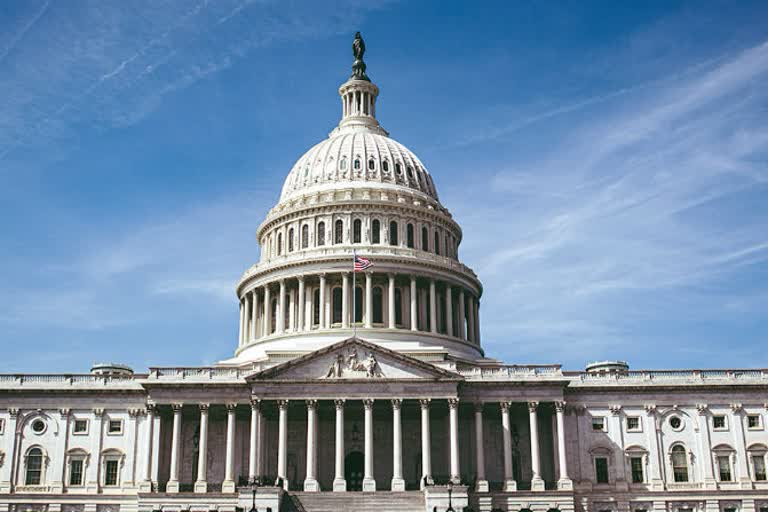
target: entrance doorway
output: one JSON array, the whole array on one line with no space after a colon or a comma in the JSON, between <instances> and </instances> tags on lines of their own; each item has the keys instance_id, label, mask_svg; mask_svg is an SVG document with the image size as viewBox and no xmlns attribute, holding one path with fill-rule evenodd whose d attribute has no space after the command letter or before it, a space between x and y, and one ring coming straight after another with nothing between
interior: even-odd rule
<instances>
[{"instance_id":1,"label":"entrance doorway","mask_svg":"<svg viewBox=\"0 0 768 512\"><path fill-rule=\"evenodd\" d=\"M347 485L347 489L350 491L362 491L362 487L364 475L364 455L359 451L353 451L346 456L345 461L345 478Z\"/></svg>"}]
</instances>

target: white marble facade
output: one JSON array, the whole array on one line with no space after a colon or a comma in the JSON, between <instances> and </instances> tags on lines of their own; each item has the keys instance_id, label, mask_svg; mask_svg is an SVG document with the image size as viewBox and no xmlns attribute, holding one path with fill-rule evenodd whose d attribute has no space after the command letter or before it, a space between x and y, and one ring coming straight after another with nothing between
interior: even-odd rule
<instances>
[{"instance_id":1,"label":"white marble facade","mask_svg":"<svg viewBox=\"0 0 768 512\"><path fill-rule=\"evenodd\" d=\"M351 79L341 86L342 120L333 132L299 159L285 181L280 200L256 231L262 257L238 281L239 335L233 357L212 367L152 368L143 375L119 365L100 365L82 375L0 375L0 511L113 511L250 510L253 497L249 480L260 481L255 497L258 510L326 510L318 503L344 510L372 506L402 510L445 510L450 502L455 509L522 511L768 512L767 453L768 370L699 370L633 371L623 362L598 363L572 373L555 364L534 366L506 364L485 356L480 337L481 282L458 258L463 231L440 202L431 174L413 153L390 137L375 118L378 88L370 81ZM366 272L352 273L353 251L374 263Z\"/></svg>"}]
</instances>

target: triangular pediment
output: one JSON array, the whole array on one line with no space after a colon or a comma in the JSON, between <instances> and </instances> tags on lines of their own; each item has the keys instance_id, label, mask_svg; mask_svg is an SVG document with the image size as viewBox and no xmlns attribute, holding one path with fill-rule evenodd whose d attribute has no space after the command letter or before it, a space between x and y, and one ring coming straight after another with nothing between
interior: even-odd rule
<instances>
[{"instance_id":1,"label":"triangular pediment","mask_svg":"<svg viewBox=\"0 0 768 512\"><path fill-rule=\"evenodd\" d=\"M433 365L357 338L350 338L257 373L247 378L249 381L272 380L302 381L311 380L333 381L346 380L411 380L415 379L434 380L461 380L461 376Z\"/></svg>"}]
</instances>

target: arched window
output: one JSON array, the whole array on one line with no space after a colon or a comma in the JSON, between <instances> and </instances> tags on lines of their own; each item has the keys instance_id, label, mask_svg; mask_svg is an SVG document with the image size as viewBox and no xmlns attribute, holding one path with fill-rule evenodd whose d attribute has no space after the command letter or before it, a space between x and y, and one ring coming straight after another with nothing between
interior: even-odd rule
<instances>
[{"instance_id":1,"label":"arched window","mask_svg":"<svg viewBox=\"0 0 768 512\"><path fill-rule=\"evenodd\" d=\"M409 248L413 248L414 246L414 228L413 224L409 223L408 222L406 230L407 240L407 247Z\"/></svg>"},{"instance_id":2,"label":"arched window","mask_svg":"<svg viewBox=\"0 0 768 512\"><path fill-rule=\"evenodd\" d=\"M278 233L277 242L277 255L281 255L282 253L282 243L283 245L282 233Z\"/></svg>"},{"instance_id":3,"label":"arched window","mask_svg":"<svg viewBox=\"0 0 768 512\"><path fill-rule=\"evenodd\" d=\"M429 240L428 229L426 226L422 227L422 231L421 250L425 251L429 251Z\"/></svg>"},{"instance_id":4,"label":"arched window","mask_svg":"<svg viewBox=\"0 0 768 512\"><path fill-rule=\"evenodd\" d=\"M368 169L370 170L374 170L375 168L375 163L373 159L369 159L368 164Z\"/></svg>"},{"instance_id":5,"label":"arched window","mask_svg":"<svg viewBox=\"0 0 768 512\"><path fill-rule=\"evenodd\" d=\"M339 219L335 221L334 238L334 243L339 244L343 243L343 220Z\"/></svg>"},{"instance_id":6,"label":"arched window","mask_svg":"<svg viewBox=\"0 0 768 512\"><path fill-rule=\"evenodd\" d=\"M340 160L340 169L342 170L346 170L347 166L347 162L346 157L345 157Z\"/></svg>"},{"instance_id":7,"label":"arched window","mask_svg":"<svg viewBox=\"0 0 768 512\"><path fill-rule=\"evenodd\" d=\"M294 250L294 229L290 228L288 232L288 251L291 252Z\"/></svg>"},{"instance_id":8,"label":"arched window","mask_svg":"<svg viewBox=\"0 0 768 512\"><path fill-rule=\"evenodd\" d=\"M353 222L353 243L361 243L362 239L362 221L359 219L355 219Z\"/></svg>"},{"instance_id":9,"label":"arched window","mask_svg":"<svg viewBox=\"0 0 768 512\"><path fill-rule=\"evenodd\" d=\"M383 299L382 301L383 293L382 288L377 286L373 288L373 294L372 292L373 300L372 304L373 308L373 314L372 319L373 323L383 323Z\"/></svg>"},{"instance_id":10,"label":"arched window","mask_svg":"<svg viewBox=\"0 0 768 512\"><path fill-rule=\"evenodd\" d=\"M305 225L302 226L301 237L301 245L302 249L306 249L308 247L309 243L309 226L305 224Z\"/></svg>"},{"instance_id":11,"label":"arched window","mask_svg":"<svg viewBox=\"0 0 768 512\"><path fill-rule=\"evenodd\" d=\"M395 166L395 170L398 175L401 175L402 173L402 169L400 163L396 163Z\"/></svg>"},{"instance_id":12,"label":"arched window","mask_svg":"<svg viewBox=\"0 0 768 512\"><path fill-rule=\"evenodd\" d=\"M312 322L313 326L320 325L320 291L318 287L313 293L313 307Z\"/></svg>"},{"instance_id":13,"label":"arched window","mask_svg":"<svg viewBox=\"0 0 768 512\"><path fill-rule=\"evenodd\" d=\"M409 179L412 179L413 177L413 172L412 167L408 166L407 169L407 174Z\"/></svg>"},{"instance_id":14,"label":"arched window","mask_svg":"<svg viewBox=\"0 0 768 512\"><path fill-rule=\"evenodd\" d=\"M325 223L322 221L318 223L317 228L317 240L316 245L319 246L324 246L325 244Z\"/></svg>"},{"instance_id":15,"label":"arched window","mask_svg":"<svg viewBox=\"0 0 768 512\"><path fill-rule=\"evenodd\" d=\"M342 289L337 287L333 289L333 314L332 323L336 324L342 322Z\"/></svg>"},{"instance_id":16,"label":"arched window","mask_svg":"<svg viewBox=\"0 0 768 512\"><path fill-rule=\"evenodd\" d=\"M26 462L25 485L40 485L42 480L43 458L43 451L39 448L36 447L29 450L26 458Z\"/></svg>"},{"instance_id":17,"label":"arched window","mask_svg":"<svg viewBox=\"0 0 768 512\"><path fill-rule=\"evenodd\" d=\"M440 235L438 231L434 231L434 250L435 254L439 255L440 253Z\"/></svg>"},{"instance_id":18,"label":"arched window","mask_svg":"<svg viewBox=\"0 0 768 512\"><path fill-rule=\"evenodd\" d=\"M382 163L382 168L384 172L388 172L389 170L389 166L388 161L384 160Z\"/></svg>"},{"instance_id":19,"label":"arched window","mask_svg":"<svg viewBox=\"0 0 768 512\"><path fill-rule=\"evenodd\" d=\"M271 314L271 318L270 333L276 332L278 303L278 300L276 299L272 299L270 308Z\"/></svg>"},{"instance_id":20,"label":"arched window","mask_svg":"<svg viewBox=\"0 0 768 512\"><path fill-rule=\"evenodd\" d=\"M377 218L372 221L371 236L371 243L376 244L380 244L380 222Z\"/></svg>"},{"instance_id":21,"label":"arched window","mask_svg":"<svg viewBox=\"0 0 768 512\"><path fill-rule=\"evenodd\" d=\"M402 312L402 292L400 288L395 288L395 321L396 325L402 325L403 321Z\"/></svg>"},{"instance_id":22,"label":"arched window","mask_svg":"<svg viewBox=\"0 0 768 512\"><path fill-rule=\"evenodd\" d=\"M360 160L359 159L355 159L353 165L355 170L359 170L361 166Z\"/></svg>"},{"instance_id":23,"label":"arched window","mask_svg":"<svg viewBox=\"0 0 768 512\"><path fill-rule=\"evenodd\" d=\"M393 246L398 246L398 225L396 221L391 221L389 227L389 244Z\"/></svg>"},{"instance_id":24,"label":"arched window","mask_svg":"<svg viewBox=\"0 0 768 512\"><path fill-rule=\"evenodd\" d=\"M363 291L362 287L355 287L355 301L354 322L358 323L362 322L364 304L363 303Z\"/></svg>"},{"instance_id":25,"label":"arched window","mask_svg":"<svg viewBox=\"0 0 768 512\"><path fill-rule=\"evenodd\" d=\"M674 482L688 482L688 466L686 449L681 445L675 445L671 451L671 459L674 478Z\"/></svg>"}]
</instances>

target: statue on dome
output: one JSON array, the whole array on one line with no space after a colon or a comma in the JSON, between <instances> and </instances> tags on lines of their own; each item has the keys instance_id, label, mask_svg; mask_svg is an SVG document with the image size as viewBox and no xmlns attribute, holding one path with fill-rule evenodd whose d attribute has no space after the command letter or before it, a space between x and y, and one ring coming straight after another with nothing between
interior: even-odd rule
<instances>
[{"instance_id":1,"label":"statue on dome","mask_svg":"<svg viewBox=\"0 0 768 512\"><path fill-rule=\"evenodd\" d=\"M349 79L370 81L370 80L366 73L366 65L363 60L363 57L366 49L364 41L359 31L355 33L355 38L352 45L353 53L355 59L352 66L352 74Z\"/></svg>"}]
</instances>

